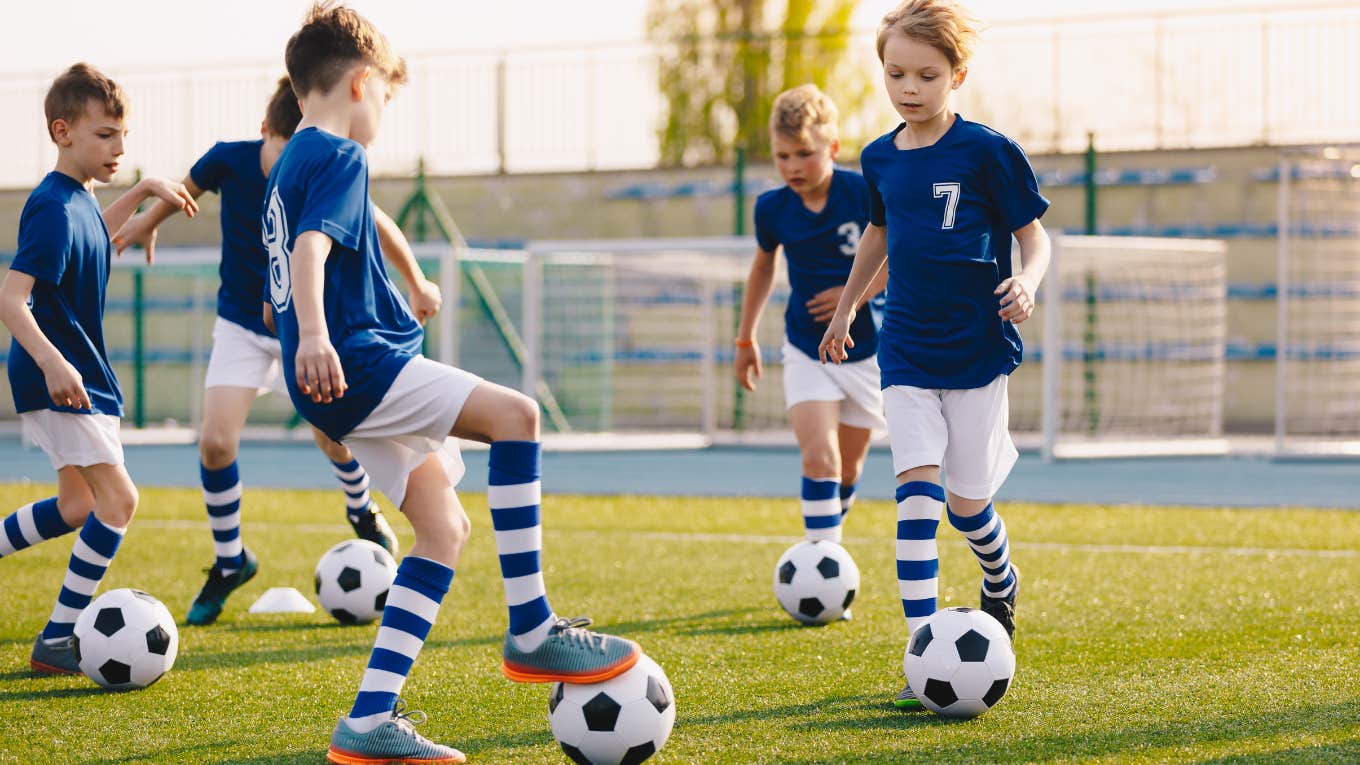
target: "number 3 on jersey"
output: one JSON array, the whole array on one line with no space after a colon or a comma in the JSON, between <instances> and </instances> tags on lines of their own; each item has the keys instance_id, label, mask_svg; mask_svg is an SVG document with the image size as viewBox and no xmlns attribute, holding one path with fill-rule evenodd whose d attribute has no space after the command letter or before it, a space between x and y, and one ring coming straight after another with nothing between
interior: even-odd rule
<instances>
[{"instance_id":1,"label":"number 3 on jersey","mask_svg":"<svg viewBox=\"0 0 1360 765\"><path fill-rule=\"evenodd\" d=\"M289 253L286 245L287 231L286 215L276 187L271 193L265 213L263 236L269 259L268 271L270 296L271 302L275 310L281 313L287 310L291 301L291 278L289 268Z\"/></svg>"},{"instance_id":2,"label":"number 3 on jersey","mask_svg":"<svg viewBox=\"0 0 1360 765\"><path fill-rule=\"evenodd\" d=\"M839 249L842 254L848 257L853 257L856 253L861 234L861 230L859 224L854 221L848 221L840 225L837 230L838 235L844 237L845 241L839 245Z\"/></svg>"},{"instance_id":3,"label":"number 3 on jersey","mask_svg":"<svg viewBox=\"0 0 1360 765\"><path fill-rule=\"evenodd\" d=\"M933 183L933 194L935 198L946 197L946 205L941 230L947 230L954 229L955 217L959 198L961 194L961 184L956 182Z\"/></svg>"}]
</instances>

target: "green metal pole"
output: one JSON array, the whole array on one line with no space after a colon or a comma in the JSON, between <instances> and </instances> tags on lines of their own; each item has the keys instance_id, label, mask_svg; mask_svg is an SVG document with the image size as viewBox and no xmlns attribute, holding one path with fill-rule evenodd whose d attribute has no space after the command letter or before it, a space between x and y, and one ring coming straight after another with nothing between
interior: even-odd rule
<instances>
[{"instance_id":1,"label":"green metal pole","mask_svg":"<svg viewBox=\"0 0 1360 765\"><path fill-rule=\"evenodd\" d=\"M1096 368L1098 338L1097 331L1098 318L1096 286L1093 273L1088 271L1085 277L1085 317L1083 335L1083 378L1088 434L1094 435L1099 427L1100 413ZM1097 187L1096 183L1097 161L1094 133L1088 131L1088 143L1085 156L1085 234L1094 236L1097 232Z\"/></svg>"},{"instance_id":2,"label":"green metal pole","mask_svg":"<svg viewBox=\"0 0 1360 765\"><path fill-rule=\"evenodd\" d=\"M746 220L745 204L746 196L745 178L746 148L738 145L735 156L733 185L734 197L734 236L744 236ZM733 415L733 428L737 431L744 430L744 389L737 384L734 388ZM744 292L743 286L739 284L733 289L734 313L733 338L739 328Z\"/></svg>"},{"instance_id":3,"label":"green metal pole","mask_svg":"<svg viewBox=\"0 0 1360 765\"><path fill-rule=\"evenodd\" d=\"M134 424L139 429L145 427L145 392L144 323L144 271L139 266L133 273L133 336L134 399L133 416Z\"/></svg>"}]
</instances>

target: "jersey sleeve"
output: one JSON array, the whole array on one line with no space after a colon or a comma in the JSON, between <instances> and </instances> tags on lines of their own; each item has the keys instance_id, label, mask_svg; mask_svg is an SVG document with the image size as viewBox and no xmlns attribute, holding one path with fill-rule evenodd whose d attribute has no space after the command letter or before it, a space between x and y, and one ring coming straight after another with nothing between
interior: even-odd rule
<instances>
[{"instance_id":1,"label":"jersey sleeve","mask_svg":"<svg viewBox=\"0 0 1360 765\"><path fill-rule=\"evenodd\" d=\"M993 145L990 158L986 164L986 190L1000 221L1008 232L1018 230L1044 214L1049 206L1049 201L1039 193L1037 178L1022 148L1010 139L1002 139Z\"/></svg>"},{"instance_id":2,"label":"jersey sleeve","mask_svg":"<svg viewBox=\"0 0 1360 765\"><path fill-rule=\"evenodd\" d=\"M55 201L44 200L24 210L20 223L17 252L11 264L11 269L51 283L58 283L63 275L70 255L72 241L71 226L65 207Z\"/></svg>"},{"instance_id":3,"label":"jersey sleeve","mask_svg":"<svg viewBox=\"0 0 1360 765\"><path fill-rule=\"evenodd\" d=\"M206 191L218 192L223 181L230 175L231 167L226 155L228 146L225 142L218 142L196 161L189 171L189 175L194 184Z\"/></svg>"},{"instance_id":4,"label":"jersey sleeve","mask_svg":"<svg viewBox=\"0 0 1360 765\"><path fill-rule=\"evenodd\" d=\"M869 198L868 220L871 225L882 227L886 226L886 211L882 196L878 189L878 179L873 157L871 152L875 144L871 143L862 150L860 158L860 171L868 190Z\"/></svg>"},{"instance_id":5,"label":"jersey sleeve","mask_svg":"<svg viewBox=\"0 0 1360 765\"><path fill-rule=\"evenodd\" d=\"M773 253L780 244L775 228L772 209L774 201L768 193L758 196L755 206L754 213L755 236L760 250Z\"/></svg>"},{"instance_id":6,"label":"jersey sleeve","mask_svg":"<svg viewBox=\"0 0 1360 765\"><path fill-rule=\"evenodd\" d=\"M307 175L304 200L297 223L295 237L306 231L320 231L344 248L354 250L359 248L364 218L368 205L368 175L365 156L356 147L340 147L328 156L319 158Z\"/></svg>"}]
</instances>

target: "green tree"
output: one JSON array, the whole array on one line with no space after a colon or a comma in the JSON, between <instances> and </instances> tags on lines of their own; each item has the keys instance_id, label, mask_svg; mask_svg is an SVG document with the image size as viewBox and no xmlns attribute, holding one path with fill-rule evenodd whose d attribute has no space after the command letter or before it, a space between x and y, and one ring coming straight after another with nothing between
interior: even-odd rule
<instances>
[{"instance_id":1,"label":"green tree","mask_svg":"<svg viewBox=\"0 0 1360 765\"><path fill-rule=\"evenodd\" d=\"M769 157L767 128L772 98L785 88L813 81L835 100L843 116L859 108L869 90L862 73L847 54L853 40L848 25L859 0L650 0L647 21L649 37L659 49L658 71L659 85L667 106L660 132L660 162L665 165L695 165L731 162L737 146L744 146L752 157Z\"/></svg>"}]
</instances>

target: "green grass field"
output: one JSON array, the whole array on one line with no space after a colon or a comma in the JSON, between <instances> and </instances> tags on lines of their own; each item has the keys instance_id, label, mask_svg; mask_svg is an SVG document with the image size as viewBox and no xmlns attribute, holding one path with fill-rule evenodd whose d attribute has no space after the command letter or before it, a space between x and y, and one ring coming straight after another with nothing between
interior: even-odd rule
<instances>
[{"instance_id":1,"label":"green grass field","mask_svg":"<svg viewBox=\"0 0 1360 765\"><path fill-rule=\"evenodd\" d=\"M887 502L864 502L851 514L846 545L861 567L863 585L853 621L824 628L799 628L776 607L771 588L772 564L801 528L792 502L762 500L550 497L545 507L545 562L550 595L559 614L590 614L598 625L635 639L667 670L678 699L677 727L657 763L1084 762L1360 762L1360 513L1322 511L1229 511L1120 507L1010 505L1003 509L1025 578L1018 618L1016 683L998 707L973 722L949 722L926 713L899 714L886 703L899 688L904 629L892 566L894 510ZM70 536L0 562L0 763L319 763L336 717L348 710L377 625L342 628L323 615L250 616L246 607L268 586L292 585L310 594L311 570L324 549L348 536L337 493L251 490L245 500L245 539L261 559L261 574L234 598L218 626L180 630L180 654L174 672L146 691L106 694L84 678L34 678L27 671L28 648L49 613L71 544ZM475 535L404 695L431 718L420 730L484 763L567 763L547 732L547 687L511 685L497 671L505 614L484 496L468 495ZM102 589L133 586L153 592L181 619L212 555L197 491L144 489L140 513ZM971 554L946 523L941 531L943 605L975 605L980 574ZM7 509L49 494L51 487L0 485L0 506ZM404 521L396 520L406 547L412 540Z\"/></svg>"}]
</instances>

